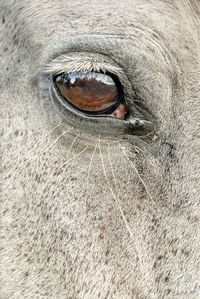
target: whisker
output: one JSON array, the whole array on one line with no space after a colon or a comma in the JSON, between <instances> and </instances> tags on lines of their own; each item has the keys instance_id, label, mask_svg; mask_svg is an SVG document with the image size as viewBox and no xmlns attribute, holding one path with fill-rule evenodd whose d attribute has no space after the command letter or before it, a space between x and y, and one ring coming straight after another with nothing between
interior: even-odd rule
<instances>
[{"instance_id":1,"label":"whisker","mask_svg":"<svg viewBox=\"0 0 200 299\"><path fill-rule=\"evenodd\" d=\"M85 147L85 148L76 155L75 155L62 165L62 167L66 166L66 163L67 165L70 161L79 156L87 149L88 149L88 146Z\"/></svg>"},{"instance_id":2,"label":"whisker","mask_svg":"<svg viewBox=\"0 0 200 299\"><path fill-rule=\"evenodd\" d=\"M114 172L113 166L111 160L110 150L110 146L108 144L108 151L109 163L110 165L113 178L115 187L117 198L118 196L118 191L117 187L116 178Z\"/></svg>"},{"instance_id":3,"label":"whisker","mask_svg":"<svg viewBox=\"0 0 200 299\"><path fill-rule=\"evenodd\" d=\"M69 148L69 152L67 156L67 160L70 154L70 152L75 142L79 136L78 134L74 139ZM48 164L49 168L54 162L54 160ZM57 158L57 159L61 157L61 156L60 154ZM47 181L45 184L45 188L46 186ZM44 191L44 188L43 189Z\"/></svg>"},{"instance_id":4,"label":"whisker","mask_svg":"<svg viewBox=\"0 0 200 299\"><path fill-rule=\"evenodd\" d=\"M94 155L96 151L97 147L97 142L92 153L88 169L87 181L86 185L86 189L85 204L85 216L87 213L87 199L89 183L89 177L92 163Z\"/></svg>"},{"instance_id":5,"label":"whisker","mask_svg":"<svg viewBox=\"0 0 200 299\"><path fill-rule=\"evenodd\" d=\"M72 142L69 148L67 158L67 160L71 152L71 150L74 144L79 136L80 135L77 135Z\"/></svg>"},{"instance_id":6,"label":"whisker","mask_svg":"<svg viewBox=\"0 0 200 299\"><path fill-rule=\"evenodd\" d=\"M60 123L50 130L43 138L44 139L53 131L58 127L61 125L61 121ZM31 135L35 135L42 130L41 129L41 128L40 128L36 130L31 132L33 134ZM4 144L10 144L10 141L6 141L8 142L4 142ZM37 144L38 143L34 144L37 145Z\"/></svg>"},{"instance_id":7,"label":"whisker","mask_svg":"<svg viewBox=\"0 0 200 299\"><path fill-rule=\"evenodd\" d=\"M67 131L66 131L60 134L54 141L51 145L52 146L50 146L45 150L41 152L44 153L45 153L51 149L58 141L62 136L71 131L69 130Z\"/></svg>"},{"instance_id":8,"label":"whisker","mask_svg":"<svg viewBox=\"0 0 200 299\"><path fill-rule=\"evenodd\" d=\"M78 134L74 139L70 146L68 151L69 151L66 159L68 159L72 148L75 142L79 136ZM55 162L53 160L50 164L49 162L49 166L53 164L51 163ZM57 158L60 158L61 156L62 155L58 155ZM69 130L67 131L65 132L67 132L71 131Z\"/></svg>"},{"instance_id":9,"label":"whisker","mask_svg":"<svg viewBox=\"0 0 200 299\"><path fill-rule=\"evenodd\" d=\"M135 244L134 236L132 231L127 221L122 209L118 198L113 191L112 187L111 187L109 182L108 179L106 172L101 149L100 140L100 136L99 139L99 149L102 165L104 175L108 186L115 201L117 205L123 220L127 230L129 233L134 244L136 253L138 256L140 261L140 256Z\"/></svg>"},{"instance_id":10,"label":"whisker","mask_svg":"<svg viewBox=\"0 0 200 299\"><path fill-rule=\"evenodd\" d=\"M148 196L152 202L155 209L157 210L156 204L154 200L147 187L147 186L142 178L139 173L137 169L133 163L128 156L126 152L125 147L122 147L119 142L119 147L124 155L127 159L129 162L132 169L134 169L134 170L136 174L140 180L145 189Z\"/></svg>"}]
</instances>

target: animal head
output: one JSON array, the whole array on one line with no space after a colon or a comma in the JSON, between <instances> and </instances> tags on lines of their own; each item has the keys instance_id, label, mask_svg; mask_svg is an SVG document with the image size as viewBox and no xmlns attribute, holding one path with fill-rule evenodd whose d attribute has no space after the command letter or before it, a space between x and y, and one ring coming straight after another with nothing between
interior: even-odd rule
<instances>
[{"instance_id":1,"label":"animal head","mask_svg":"<svg viewBox=\"0 0 200 299\"><path fill-rule=\"evenodd\" d=\"M2 298L195 298L199 297L199 205L200 183L199 126L200 120L199 81L199 1L142 0L124 1L56 1L44 0L24 1L2 1L0 5L1 25L0 51L1 55L1 100L2 114L1 118L2 156L2 250L1 263Z\"/></svg>"}]
</instances>

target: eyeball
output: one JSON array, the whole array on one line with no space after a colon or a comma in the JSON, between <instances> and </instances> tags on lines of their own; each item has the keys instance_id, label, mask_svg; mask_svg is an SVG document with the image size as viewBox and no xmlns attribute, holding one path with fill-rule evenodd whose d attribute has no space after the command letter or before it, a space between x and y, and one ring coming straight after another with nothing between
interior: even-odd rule
<instances>
[{"instance_id":1,"label":"eyeball","mask_svg":"<svg viewBox=\"0 0 200 299\"><path fill-rule=\"evenodd\" d=\"M120 111L122 110L123 94L123 90L119 81L117 77L113 75L94 72L89 72L85 73L81 72L76 72L67 74L63 73L54 77L54 83L58 94L63 102L67 103L83 113L99 115L102 114L113 114L113 116L118 115L117 109L120 105ZM124 110L125 114L127 109Z\"/></svg>"}]
</instances>

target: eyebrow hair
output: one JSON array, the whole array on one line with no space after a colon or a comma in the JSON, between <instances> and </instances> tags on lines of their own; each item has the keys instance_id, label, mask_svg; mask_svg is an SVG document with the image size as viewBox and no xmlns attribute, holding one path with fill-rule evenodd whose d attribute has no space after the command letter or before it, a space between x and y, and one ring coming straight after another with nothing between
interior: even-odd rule
<instances>
[{"instance_id":1,"label":"eyebrow hair","mask_svg":"<svg viewBox=\"0 0 200 299\"><path fill-rule=\"evenodd\" d=\"M43 73L46 74L56 75L62 73L84 72L102 72L104 73L109 72L117 76L122 79L125 79L123 73L122 69L118 66L98 58L85 56L80 56L79 52L79 56L69 55L62 55L58 57L51 60L43 65L42 70Z\"/></svg>"}]
</instances>

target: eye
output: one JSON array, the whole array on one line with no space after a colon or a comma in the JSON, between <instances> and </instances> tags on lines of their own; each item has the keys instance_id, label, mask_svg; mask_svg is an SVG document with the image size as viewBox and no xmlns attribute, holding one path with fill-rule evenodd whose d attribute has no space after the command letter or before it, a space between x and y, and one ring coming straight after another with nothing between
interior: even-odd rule
<instances>
[{"instance_id":1,"label":"eye","mask_svg":"<svg viewBox=\"0 0 200 299\"><path fill-rule=\"evenodd\" d=\"M123 102L124 99L122 87L117 77L113 75L94 72L83 73L79 72L75 72L67 74L63 73L54 77L54 83L58 94L63 102L67 103L83 113L95 115L108 114L118 118L124 119L128 112L128 110L125 106Z\"/></svg>"}]
</instances>

